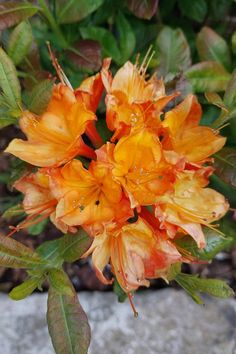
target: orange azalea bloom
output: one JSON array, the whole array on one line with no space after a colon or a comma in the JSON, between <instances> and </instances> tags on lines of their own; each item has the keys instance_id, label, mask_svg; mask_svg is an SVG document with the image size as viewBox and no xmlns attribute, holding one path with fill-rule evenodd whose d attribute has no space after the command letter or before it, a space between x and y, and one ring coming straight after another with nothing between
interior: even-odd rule
<instances>
[{"instance_id":1,"label":"orange azalea bloom","mask_svg":"<svg viewBox=\"0 0 236 354\"><path fill-rule=\"evenodd\" d=\"M115 219L121 220L126 219L133 215L132 211L127 200L124 196L121 186L113 180L111 173L106 165L94 161L90 163L89 170L85 169L79 160L73 160L59 169L50 170L50 178L51 188L59 201L57 206L56 213L57 218L61 220L68 225L72 226L77 225L87 225L105 222Z\"/></svg>"},{"instance_id":2,"label":"orange azalea bloom","mask_svg":"<svg viewBox=\"0 0 236 354\"><path fill-rule=\"evenodd\" d=\"M104 85L107 91L106 101L107 111L107 123L108 127L111 131L115 131L112 141L130 133L134 129L139 129L144 126L148 126L155 130L160 125L160 113L170 100L176 97L176 93L170 96L165 96L165 88L162 80L158 80L155 74L148 80L145 79L145 69L142 65L140 69L135 65L128 61L116 74L112 80L108 70L103 69L102 74Z\"/></svg>"},{"instance_id":3,"label":"orange azalea bloom","mask_svg":"<svg viewBox=\"0 0 236 354\"><path fill-rule=\"evenodd\" d=\"M16 227L16 231L22 228L28 227L33 224L35 224L48 217L50 217L51 221L55 224L55 226L63 232L75 232L77 229L68 226L56 218L55 213L57 202L49 187L49 179L44 170L39 170L38 172L27 175L23 177L14 183L13 187L25 195L23 202L23 208L28 216L25 221L24 221Z\"/></svg>"},{"instance_id":4,"label":"orange azalea bloom","mask_svg":"<svg viewBox=\"0 0 236 354\"><path fill-rule=\"evenodd\" d=\"M174 186L174 191L159 197L157 205L156 204L155 214L161 223L161 227L166 229L169 236L173 238L178 230L182 230L192 236L200 249L205 246L205 238L202 229L202 225L210 226L211 223L221 218L227 211L229 206L223 195L210 188L204 188L208 182L206 176L200 172L189 171L185 171L179 174Z\"/></svg>"},{"instance_id":5,"label":"orange azalea bloom","mask_svg":"<svg viewBox=\"0 0 236 354\"><path fill-rule=\"evenodd\" d=\"M45 113L40 117L27 111L23 112L23 116L20 120L20 127L27 137L27 141L19 139L14 139L9 145L5 151L10 153L31 164L42 167L57 166L63 164L77 155L81 155L91 158L95 157L94 151L84 143L81 136L85 131L88 123L96 119L94 112L88 111L83 102L77 102L74 92L66 86L59 84L54 87L51 100Z\"/></svg>"},{"instance_id":6,"label":"orange azalea bloom","mask_svg":"<svg viewBox=\"0 0 236 354\"><path fill-rule=\"evenodd\" d=\"M165 233L160 231L154 231L148 223L143 219L139 217L136 223L127 223L123 225L112 223L105 226L102 231L94 236L94 240L89 250L85 253L84 257L92 253L92 258L98 278L104 283L107 284L111 282L104 277L103 273L104 267L110 262L114 273L120 285L126 293L135 290L140 286L149 286L149 279L153 278L164 277L169 266L174 263L181 261L181 256L170 240L168 240Z\"/></svg>"},{"instance_id":7,"label":"orange azalea bloom","mask_svg":"<svg viewBox=\"0 0 236 354\"><path fill-rule=\"evenodd\" d=\"M225 145L226 138L220 136L217 132L210 128L205 126L199 126L200 119L202 114L201 106L198 102L196 97L190 94L177 106L173 109L165 114L165 118L161 125L167 130L167 135L162 143L164 150L173 150L180 155L185 157L188 161L195 163L202 163L208 159L208 157L220 150Z\"/></svg>"},{"instance_id":8,"label":"orange azalea bloom","mask_svg":"<svg viewBox=\"0 0 236 354\"><path fill-rule=\"evenodd\" d=\"M154 204L158 195L162 195L167 190L171 189L175 178L173 166L169 165L163 160L160 141L156 135L146 130L142 130L137 133L134 133L126 137L121 138L116 145L111 144L107 144L107 158L110 162L113 176L115 180L121 184L130 200L132 208L144 205ZM97 153L99 159L104 158L105 151L104 150Z\"/></svg>"}]
</instances>

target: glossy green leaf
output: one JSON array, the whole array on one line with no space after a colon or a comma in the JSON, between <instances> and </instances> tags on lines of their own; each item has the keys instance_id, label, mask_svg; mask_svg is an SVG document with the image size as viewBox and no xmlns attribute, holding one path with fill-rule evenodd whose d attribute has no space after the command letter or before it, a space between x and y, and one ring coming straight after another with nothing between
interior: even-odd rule
<instances>
[{"instance_id":1,"label":"glossy green leaf","mask_svg":"<svg viewBox=\"0 0 236 354\"><path fill-rule=\"evenodd\" d=\"M48 278L51 286L52 286L54 290L63 295L67 295L72 296L74 295L74 291L71 285L71 283L66 273L61 269L50 269L48 274Z\"/></svg>"},{"instance_id":2,"label":"glossy green leaf","mask_svg":"<svg viewBox=\"0 0 236 354\"><path fill-rule=\"evenodd\" d=\"M231 64L231 58L230 54L229 47L226 41L213 30L208 27L203 27L197 36L196 44L199 56L201 61L214 61L218 62L224 66L228 70L230 70Z\"/></svg>"},{"instance_id":3,"label":"glossy green leaf","mask_svg":"<svg viewBox=\"0 0 236 354\"><path fill-rule=\"evenodd\" d=\"M198 22L202 22L204 19L207 13L207 4L206 0L190 0L192 1L186 0L178 0L178 5L183 15Z\"/></svg>"},{"instance_id":4,"label":"glossy green leaf","mask_svg":"<svg viewBox=\"0 0 236 354\"><path fill-rule=\"evenodd\" d=\"M134 33L130 24L125 17L120 11L116 17L116 26L118 31L119 37L119 41L118 39L120 49L121 57L121 62L126 62L131 56L134 50L136 41Z\"/></svg>"},{"instance_id":5,"label":"glossy green leaf","mask_svg":"<svg viewBox=\"0 0 236 354\"><path fill-rule=\"evenodd\" d=\"M224 281L217 279L206 279L200 278L196 275L191 275L182 273L178 273L175 278L179 285L183 287L192 298L199 304L203 304L202 300L197 294L198 292L202 293L206 293L213 296L222 298L226 298L234 296L234 291Z\"/></svg>"},{"instance_id":6,"label":"glossy green leaf","mask_svg":"<svg viewBox=\"0 0 236 354\"><path fill-rule=\"evenodd\" d=\"M200 93L207 92L217 92L224 91L230 79L230 74L226 71L222 65L216 62L209 61L205 61L194 65L185 72L185 76L189 79L195 91Z\"/></svg>"},{"instance_id":7,"label":"glossy green leaf","mask_svg":"<svg viewBox=\"0 0 236 354\"><path fill-rule=\"evenodd\" d=\"M215 170L214 173L226 183L231 185L236 188L236 149L228 147L225 147L218 152L214 155L215 159L214 166Z\"/></svg>"},{"instance_id":8,"label":"glossy green leaf","mask_svg":"<svg viewBox=\"0 0 236 354\"><path fill-rule=\"evenodd\" d=\"M34 266L43 264L43 262L37 254L32 251L29 247L27 247L21 243L11 238L3 236L0 236L0 266L8 267L13 268L26 268Z\"/></svg>"},{"instance_id":9,"label":"glossy green leaf","mask_svg":"<svg viewBox=\"0 0 236 354\"><path fill-rule=\"evenodd\" d=\"M22 2L12 1L6 1L0 3L0 31L1 31L9 27L13 26L22 21L32 16L38 11L37 7L31 4L21 1Z\"/></svg>"},{"instance_id":10,"label":"glossy green leaf","mask_svg":"<svg viewBox=\"0 0 236 354\"><path fill-rule=\"evenodd\" d=\"M48 223L48 219L47 218L27 228L29 234L35 236L36 236L42 233L46 227Z\"/></svg>"},{"instance_id":11,"label":"glossy green leaf","mask_svg":"<svg viewBox=\"0 0 236 354\"><path fill-rule=\"evenodd\" d=\"M203 249L199 249L195 241L189 236L185 236L177 240L176 241L177 245L182 249L186 251L196 258L203 260L210 260L214 258L217 254L223 250L229 249L233 245L234 239L228 234L224 237L218 233L218 232L208 228L203 229L206 241L206 245Z\"/></svg>"},{"instance_id":12,"label":"glossy green leaf","mask_svg":"<svg viewBox=\"0 0 236 354\"><path fill-rule=\"evenodd\" d=\"M101 44L102 48L102 53L103 57L112 57L112 59L118 64L122 63L121 62L121 54L116 40L112 33L108 30L104 28L98 27L82 27L81 29L80 27L80 32L83 39L92 39L97 41Z\"/></svg>"},{"instance_id":13,"label":"glossy green leaf","mask_svg":"<svg viewBox=\"0 0 236 354\"><path fill-rule=\"evenodd\" d=\"M21 22L12 32L9 39L7 48L7 52L9 56L12 60L15 65L17 65L21 63L23 59L27 56L31 47L33 39L33 36L31 26L28 22Z\"/></svg>"},{"instance_id":14,"label":"glossy green leaf","mask_svg":"<svg viewBox=\"0 0 236 354\"><path fill-rule=\"evenodd\" d=\"M159 34L157 39L157 43L158 51L160 62L160 66L158 72L159 74L164 76L170 73L178 73L183 71L187 69L191 64L191 57L189 45L183 32L181 29L174 30L169 27L164 27Z\"/></svg>"},{"instance_id":15,"label":"glossy green leaf","mask_svg":"<svg viewBox=\"0 0 236 354\"><path fill-rule=\"evenodd\" d=\"M50 286L48 298L48 306L47 317L48 327L54 349L57 354L87 354L91 336L90 327L85 313L80 304L75 292L73 296L61 295Z\"/></svg>"},{"instance_id":16,"label":"glossy green leaf","mask_svg":"<svg viewBox=\"0 0 236 354\"><path fill-rule=\"evenodd\" d=\"M14 65L12 61L4 51L1 47L0 50L0 86L3 92L3 94L7 103L10 107L15 109L19 111L19 106L21 103L21 92L20 85L19 81L17 77L17 73Z\"/></svg>"},{"instance_id":17,"label":"glossy green leaf","mask_svg":"<svg viewBox=\"0 0 236 354\"><path fill-rule=\"evenodd\" d=\"M9 297L14 300L21 300L32 294L33 291L40 286L43 280L43 278L30 278L18 286L14 287L9 294Z\"/></svg>"},{"instance_id":18,"label":"glossy green leaf","mask_svg":"<svg viewBox=\"0 0 236 354\"><path fill-rule=\"evenodd\" d=\"M79 21L86 17L100 7L104 1L105 0L57 0L56 5L56 15L58 23L70 23Z\"/></svg>"},{"instance_id":19,"label":"glossy green leaf","mask_svg":"<svg viewBox=\"0 0 236 354\"><path fill-rule=\"evenodd\" d=\"M35 86L32 91L28 96L27 99L27 108L32 112L39 115L43 113L47 107L49 102L52 95L53 84L54 84L52 80L47 80L42 81Z\"/></svg>"},{"instance_id":20,"label":"glossy green leaf","mask_svg":"<svg viewBox=\"0 0 236 354\"><path fill-rule=\"evenodd\" d=\"M156 13L158 4L158 0L144 0L146 1L140 0L127 0L128 7L131 12L136 16L143 19L151 19L154 15Z\"/></svg>"}]
</instances>

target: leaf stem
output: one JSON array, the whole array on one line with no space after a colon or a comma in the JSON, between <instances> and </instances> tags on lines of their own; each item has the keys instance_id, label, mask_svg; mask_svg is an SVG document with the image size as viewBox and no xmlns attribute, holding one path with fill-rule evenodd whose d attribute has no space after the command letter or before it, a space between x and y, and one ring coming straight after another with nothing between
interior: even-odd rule
<instances>
[{"instance_id":1,"label":"leaf stem","mask_svg":"<svg viewBox=\"0 0 236 354\"><path fill-rule=\"evenodd\" d=\"M60 28L56 22L55 19L49 9L47 5L45 0L40 0L38 1L41 7L41 11L48 21L50 26L53 31L58 37L60 39L61 43L60 43L63 49L67 48L69 46L63 34L62 33Z\"/></svg>"}]
</instances>

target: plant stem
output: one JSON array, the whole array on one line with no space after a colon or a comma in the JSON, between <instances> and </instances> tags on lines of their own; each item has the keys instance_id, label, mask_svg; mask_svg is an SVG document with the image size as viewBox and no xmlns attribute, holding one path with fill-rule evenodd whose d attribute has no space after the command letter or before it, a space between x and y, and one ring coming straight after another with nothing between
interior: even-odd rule
<instances>
[{"instance_id":1,"label":"plant stem","mask_svg":"<svg viewBox=\"0 0 236 354\"><path fill-rule=\"evenodd\" d=\"M45 0L39 0L38 2L41 7L41 11L48 21L50 26L53 31L58 37L60 39L62 48L64 49L68 47L68 44L63 35L60 28L59 27L54 18L47 5Z\"/></svg>"}]
</instances>

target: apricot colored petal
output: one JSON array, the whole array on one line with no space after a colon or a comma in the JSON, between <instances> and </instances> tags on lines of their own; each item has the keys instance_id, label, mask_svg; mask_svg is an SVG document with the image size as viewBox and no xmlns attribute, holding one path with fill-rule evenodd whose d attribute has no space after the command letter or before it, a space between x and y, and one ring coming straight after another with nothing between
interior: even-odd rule
<instances>
[{"instance_id":1,"label":"apricot colored petal","mask_svg":"<svg viewBox=\"0 0 236 354\"><path fill-rule=\"evenodd\" d=\"M75 103L76 103L76 99L73 90L66 86L62 84L57 84L59 85L55 85L53 90L52 97L47 108L47 111L52 113L61 118L65 117L71 106Z\"/></svg>"},{"instance_id":2,"label":"apricot colored petal","mask_svg":"<svg viewBox=\"0 0 236 354\"><path fill-rule=\"evenodd\" d=\"M173 141L173 149L178 153L185 156L189 161L197 163L205 160L212 155L221 149L224 145L227 139L219 135L210 128L202 126L198 126L190 129L185 129L177 135Z\"/></svg>"},{"instance_id":3,"label":"apricot colored petal","mask_svg":"<svg viewBox=\"0 0 236 354\"><path fill-rule=\"evenodd\" d=\"M198 102L196 97L192 95L188 95L182 102L173 109L170 111L166 113L165 118L163 122L163 126L169 128L171 136L172 135L176 135L183 126L184 124L184 129L187 129L198 125L201 117L202 112L200 104Z\"/></svg>"}]
</instances>

